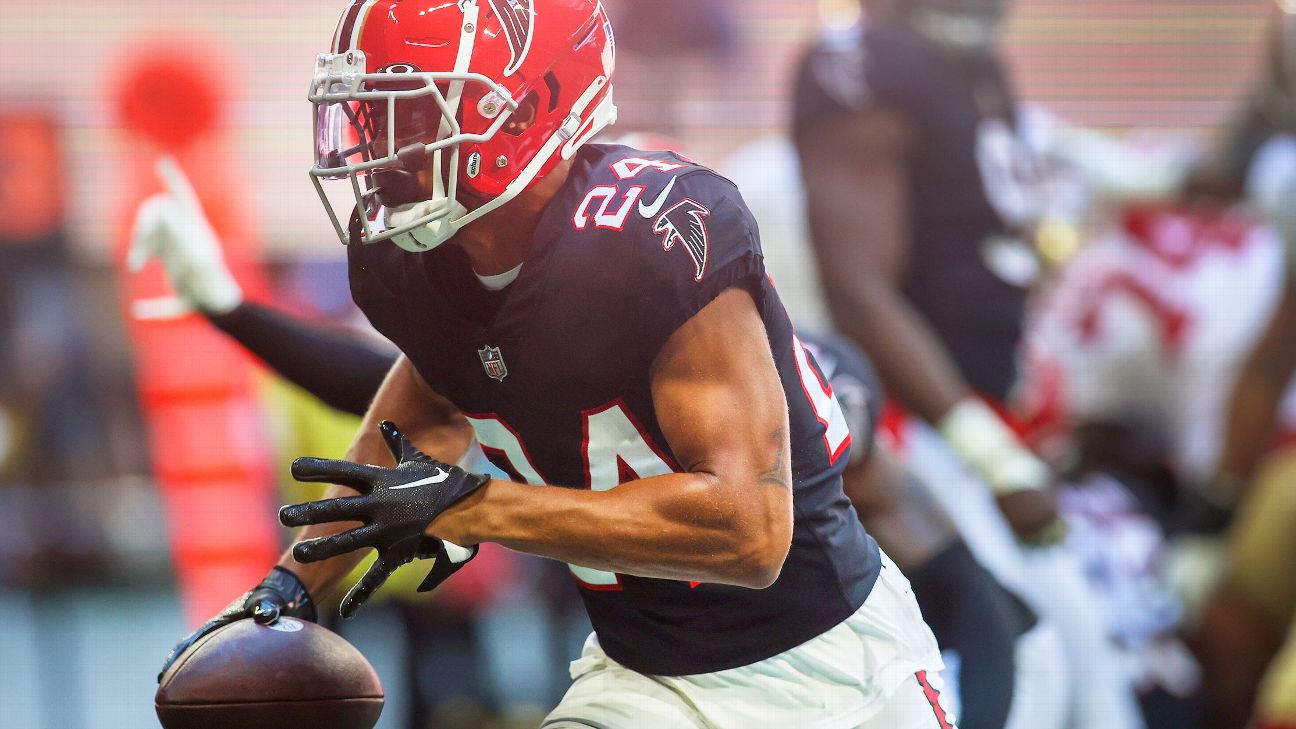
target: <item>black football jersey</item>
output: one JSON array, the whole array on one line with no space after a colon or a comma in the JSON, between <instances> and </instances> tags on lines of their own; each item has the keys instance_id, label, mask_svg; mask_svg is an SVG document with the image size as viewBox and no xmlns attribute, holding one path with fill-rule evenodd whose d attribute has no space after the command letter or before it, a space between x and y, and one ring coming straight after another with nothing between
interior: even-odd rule
<instances>
[{"instance_id":1,"label":"black football jersey","mask_svg":"<svg viewBox=\"0 0 1296 729\"><path fill-rule=\"evenodd\" d=\"M929 320L974 388L1002 400L1015 380L1015 358L1033 260L1016 232L1034 225L1040 192L1029 155L1015 133L1014 100L998 61L990 53L955 58L939 52L934 45L903 25L860 25L848 31L829 31L804 56L797 74L793 120L797 138L813 133L823 121L878 108L896 113L906 120L915 138L908 157L911 252L904 292L910 301Z\"/></svg>"},{"instance_id":2,"label":"black football jersey","mask_svg":"<svg viewBox=\"0 0 1296 729\"><path fill-rule=\"evenodd\" d=\"M727 288L742 287L751 293L760 311L789 405L795 512L794 540L778 581L765 590L645 578L572 566L601 645L612 659L645 674L674 675L710 672L752 663L799 645L842 621L863 603L881 567L877 545L863 530L840 484L851 440L839 407L815 361L795 338L788 318L764 270L756 225L732 182L672 154L596 144L582 147L563 186L545 210L536 231L535 252L504 291L489 294L476 279L463 250L450 243L427 253L408 253L391 244L349 247L352 296L376 328L399 346L435 391L453 401L473 423L482 450L516 481L603 490L631 480L680 470L658 424L650 388L649 368L665 342L686 321Z\"/></svg>"}]
</instances>

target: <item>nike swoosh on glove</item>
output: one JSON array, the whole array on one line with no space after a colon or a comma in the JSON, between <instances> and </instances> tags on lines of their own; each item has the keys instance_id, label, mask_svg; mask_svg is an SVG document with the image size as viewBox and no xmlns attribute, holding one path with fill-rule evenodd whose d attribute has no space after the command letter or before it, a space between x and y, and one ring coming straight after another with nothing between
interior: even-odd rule
<instances>
[{"instance_id":1,"label":"nike swoosh on glove","mask_svg":"<svg viewBox=\"0 0 1296 729\"><path fill-rule=\"evenodd\" d=\"M278 513L282 524L291 527L335 522L362 521L363 526L330 536L300 542L292 549L295 560L305 563L319 561L364 548L376 548L378 555L373 565L344 598L339 609L343 618L352 616L398 567L420 558L437 557L446 550L440 540L425 538L424 530L439 514L486 483L488 478L436 460L417 450L390 421L379 424L379 431L397 463L395 469L334 459L298 458L292 465L292 475L297 481L333 483L355 489L360 495L285 506ZM450 568L451 573L474 556L475 552L460 560L438 558L434 573Z\"/></svg>"}]
</instances>

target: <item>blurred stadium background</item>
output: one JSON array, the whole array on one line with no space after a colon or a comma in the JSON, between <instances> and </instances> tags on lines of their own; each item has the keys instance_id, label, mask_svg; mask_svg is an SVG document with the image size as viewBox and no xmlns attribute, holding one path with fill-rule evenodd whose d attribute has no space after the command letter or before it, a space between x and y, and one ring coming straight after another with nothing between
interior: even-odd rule
<instances>
[{"instance_id":1,"label":"blurred stadium background","mask_svg":"<svg viewBox=\"0 0 1296 729\"><path fill-rule=\"evenodd\" d=\"M169 647L207 607L181 607L155 459L148 448L160 425L146 425L147 378L139 376L141 353L125 299L133 289L120 264L130 213L151 183L152 148L124 129L121 95L148 90L128 87L141 57L169 53L196 60L224 97L214 117L199 102L163 111L209 118L220 126L191 162L208 175L199 186L228 206L222 214L268 263L267 297L303 313L347 319L342 253L305 174L312 160L306 91L314 56L332 37L339 2L218 0L41 3L0 1L0 44L7 58L0 85L0 400L0 727L7 729L125 729L155 725L151 700L155 673ZM1269 0L1016 0L1006 32L1005 49L1022 97L1074 124L1112 130L1166 131L1210 138L1245 94L1260 68ZM797 52L823 22L838 22L853 0L605 0L618 24L620 130L668 133L693 157L716 166L745 143L784 131L791 71ZM543 612L509 598L546 592L530 568L513 567L488 586L470 584L431 608L445 629L428 637L434 665L473 665L461 684L416 700L408 689L422 668L405 664L402 607L375 608L344 633L373 659L389 691L383 727L402 727L411 712L440 711L437 726L499 726L549 703L565 678L562 660L583 629L569 598L545 596ZM300 397L258 375L249 407L234 422L269 439L229 458L257 473L282 474L288 458L335 447L347 423L321 420ZM195 559L247 558L278 538L273 510L208 498L202 508L244 526ZM201 368L207 348L181 346L170 353L173 368ZM247 585L258 579L235 572L212 585ZM212 449L239 448L238 438L212 437ZM680 20L679 6L692 6L693 23ZM255 498L281 502L268 488ZM240 548L241 534L260 541ZM229 599L236 590L210 587Z\"/></svg>"}]
</instances>

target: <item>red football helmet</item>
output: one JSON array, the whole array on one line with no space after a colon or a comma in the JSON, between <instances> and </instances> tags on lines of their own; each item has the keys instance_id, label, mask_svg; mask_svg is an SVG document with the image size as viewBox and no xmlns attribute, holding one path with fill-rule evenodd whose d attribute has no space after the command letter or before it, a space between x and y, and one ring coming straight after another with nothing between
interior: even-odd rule
<instances>
[{"instance_id":1,"label":"red football helmet","mask_svg":"<svg viewBox=\"0 0 1296 729\"><path fill-rule=\"evenodd\" d=\"M353 0L340 21L330 53L320 54L309 96L315 110L316 162L310 174L343 243L391 240L409 251L427 251L449 239L460 228L503 205L545 175L616 118L610 82L615 62L612 30L600 0L461 0L435 3L394 0ZM358 211L360 234L355 242L325 194L322 179L348 179Z\"/></svg>"}]
</instances>

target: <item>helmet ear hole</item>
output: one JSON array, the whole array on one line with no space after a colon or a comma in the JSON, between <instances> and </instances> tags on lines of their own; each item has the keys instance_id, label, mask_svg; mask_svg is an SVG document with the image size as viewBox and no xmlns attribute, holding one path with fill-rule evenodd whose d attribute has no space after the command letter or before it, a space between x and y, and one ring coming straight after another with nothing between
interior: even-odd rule
<instances>
[{"instance_id":1,"label":"helmet ear hole","mask_svg":"<svg viewBox=\"0 0 1296 729\"><path fill-rule=\"evenodd\" d=\"M512 136L518 136L527 130L535 121L539 102L539 94L533 90L520 102L518 107L503 126L501 131Z\"/></svg>"},{"instance_id":2,"label":"helmet ear hole","mask_svg":"<svg viewBox=\"0 0 1296 729\"><path fill-rule=\"evenodd\" d=\"M548 110L551 114L557 110L560 92L560 86L557 78L554 73L551 71L544 75L543 79L549 92L549 99Z\"/></svg>"}]
</instances>

